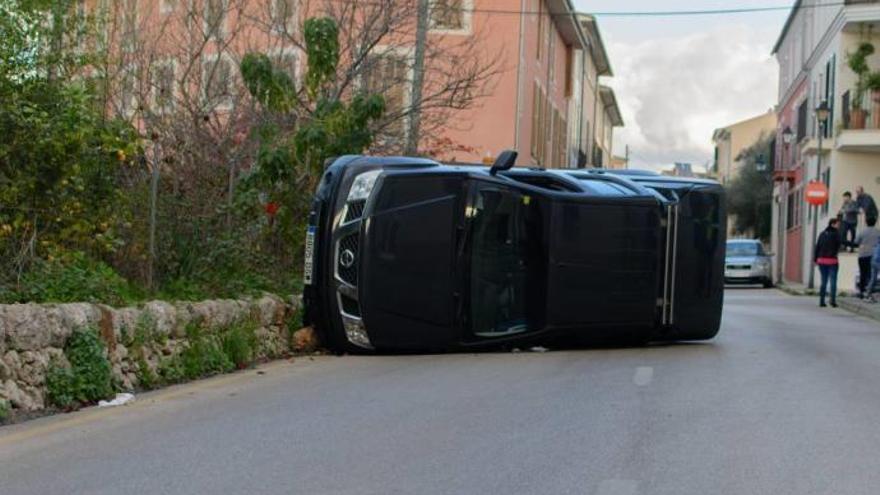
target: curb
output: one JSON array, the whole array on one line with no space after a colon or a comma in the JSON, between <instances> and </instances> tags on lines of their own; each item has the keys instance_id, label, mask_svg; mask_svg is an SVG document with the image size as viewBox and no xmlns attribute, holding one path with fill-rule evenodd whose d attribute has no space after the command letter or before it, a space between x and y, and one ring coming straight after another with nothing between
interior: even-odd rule
<instances>
[{"instance_id":1,"label":"curb","mask_svg":"<svg viewBox=\"0 0 880 495\"><path fill-rule=\"evenodd\" d=\"M876 304L870 306L866 303L862 303L844 298L838 300L839 307L857 315L866 317L876 321L880 321L880 308L878 308Z\"/></svg>"},{"instance_id":2,"label":"curb","mask_svg":"<svg viewBox=\"0 0 880 495\"><path fill-rule=\"evenodd\" d=\"M781 284L776 284L775 288L783 292L793 296L815 296L819 294L816 291L811 289L805 289L794 287L789 286Z\"/></svg>"}]
</instances>

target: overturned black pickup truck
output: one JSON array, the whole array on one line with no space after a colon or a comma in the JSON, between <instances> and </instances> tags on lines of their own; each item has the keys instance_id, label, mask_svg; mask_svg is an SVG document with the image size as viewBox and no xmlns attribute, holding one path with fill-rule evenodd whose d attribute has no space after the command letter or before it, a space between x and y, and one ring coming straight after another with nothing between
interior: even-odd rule
<instances>
[{"instance_id":1,"label":"overturned black pickup truck","mask_svg":"<svg viewBox=\"0 0 880 495\"><path fill-rule=\"evenodd\" d=\"M512 168L516 153L504 152L493 167L444 165L427 159L348 156L335 159L326 168L313 201L306 238L304 306L306 323L313 325L326 346L337 352L467 349L565 333L637 336L642 341L703 340L713 338L719 330L723 298L726 216L723 189L713 180L667 177L652 173Z\"/></svg>"}]
</instances>

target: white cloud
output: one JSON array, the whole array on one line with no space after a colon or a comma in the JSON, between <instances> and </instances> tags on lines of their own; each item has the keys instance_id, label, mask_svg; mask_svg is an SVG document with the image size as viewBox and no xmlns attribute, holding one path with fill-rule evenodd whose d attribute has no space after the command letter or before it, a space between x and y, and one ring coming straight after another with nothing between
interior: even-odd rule
<instances>
[{"instance_id":1,"label":"white cloud","mask_svg":"<svg viewBox=\"0 0 880 495\"><path fill-rule=\"evenodd\" d=\"M773 34L743 25L730 25L703 32L689 33L679 37L655 39L630 43L610 43L609 50L615 77L606 82L615 88L626 126L615 131L615 152L621 155L627 143L633 151L632 162L634 166L651 167L683 161L704 165L713 155L711 137L714 129L767 111L775 104L777 97L777 63L770 53L772 46L765 40L773 40Z\"/></svg>"}]
</instances>

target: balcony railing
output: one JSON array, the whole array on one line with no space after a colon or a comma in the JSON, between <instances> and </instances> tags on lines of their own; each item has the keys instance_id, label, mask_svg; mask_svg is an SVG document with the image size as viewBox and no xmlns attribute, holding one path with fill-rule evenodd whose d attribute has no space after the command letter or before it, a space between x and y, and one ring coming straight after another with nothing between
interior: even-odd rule
<instances>
[{"instance_id":1,"label":"balcony railing","mask_svg":"<svg viewBox=\"0 0 880 495\"><path fill-rule=\"evenodd\" d=\"M880 123L874 118L880 104L875 103L870 92L866 92L859 108L852 107L852 91L847 91L842 96L843 117L842 122L844 130L867 129L876 129L880 128Z\"/></svg>"}]
</instances>

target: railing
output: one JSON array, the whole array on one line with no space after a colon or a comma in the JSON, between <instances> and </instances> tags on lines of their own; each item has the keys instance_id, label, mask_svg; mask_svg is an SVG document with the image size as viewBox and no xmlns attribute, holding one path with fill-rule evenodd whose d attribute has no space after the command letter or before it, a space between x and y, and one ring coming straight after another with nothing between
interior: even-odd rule
<instances>
[{"instance_id":1,"label":"railing","mask_svg":"<svg viewBox=\"0 0 880 495\"><path fill-rule=\"evenodd\" d=\"M859 108L853 108L852 103L852 91L847 91L842 96L842 105L843 109L842 116L842 128L847 130L852 129L876 129L880 128L880 123L874 118L880 104L875 103L870 91L866 92L863 97L862 102Z\"/></svg>"}]
</instances>

